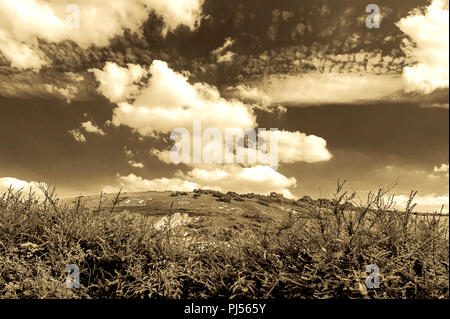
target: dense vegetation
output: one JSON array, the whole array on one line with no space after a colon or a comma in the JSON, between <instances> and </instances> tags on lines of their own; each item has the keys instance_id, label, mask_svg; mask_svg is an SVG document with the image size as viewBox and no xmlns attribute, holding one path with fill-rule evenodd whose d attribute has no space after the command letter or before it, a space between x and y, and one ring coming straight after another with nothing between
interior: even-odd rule
<instances>
[{"instance_id":1,"label":"dense vegetation","mask_svg":"<svg viewBox=\"0 0 450 319\"><path fill-rule=\"evenodd\" d=\"M87 209L80 200L71 207L59 204L53 189L41 185L45 196L38 201L33 194L25 195L11 189L0 198L0 298L449 298L449 257L448 218L437 215L419 216L413 214L413 197L403 212L392 210L392 198L387 198L387 189L370 194L366 203L355 210L347 210L356 195L345 192L340 183L330 208L315 205L305 217L287 213L282 222L270 222L260 228L197 230L196 240L187 242L182 229L155 230L145 214L131 214L119 211L113 206L120 201L120 193L111 207L95 210ZM65 267L70 264L79 265L81 288L67 289ZM380 288L366 289L366 266L374 263L380 268ZM232 193L220 197L223 201L246 200ZM282 199L278 196L271 205ZM194 196L201 196L201 192L196 192Z\"/></svg>"}]
</instances>

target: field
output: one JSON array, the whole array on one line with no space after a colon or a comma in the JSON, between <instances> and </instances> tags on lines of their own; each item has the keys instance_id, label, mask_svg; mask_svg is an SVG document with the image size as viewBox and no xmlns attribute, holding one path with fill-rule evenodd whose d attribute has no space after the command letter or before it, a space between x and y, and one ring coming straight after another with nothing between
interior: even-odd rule
<instances>
[{"instance_id":1,"label":"field","mask_svg":"<svg viewBox=\"0 0 450 319\"><path fill-rule=\"evenodd\" d=\"M422 216L414 213L413 196L404 211L394 211L387 191L382 189L369 195L366 201L355 204L355 195L345 191L345 183L338 183L336 193L332 199L313 199L306 197L294 202L274 193L268 196L197 190L191 193L170 192L120 193L58 200L54 189L41 185L43 196L39 201L34 194L25 194L11 189L0 198L0 298L281 298L434 298L449 298L449 249L448 216L433 214ZM76 264L80 270L80 288L69 289L66 285L66 265ZM370 264L379 267L379 288L366 287L366 269Z\"/></svg>"}]
</instances>

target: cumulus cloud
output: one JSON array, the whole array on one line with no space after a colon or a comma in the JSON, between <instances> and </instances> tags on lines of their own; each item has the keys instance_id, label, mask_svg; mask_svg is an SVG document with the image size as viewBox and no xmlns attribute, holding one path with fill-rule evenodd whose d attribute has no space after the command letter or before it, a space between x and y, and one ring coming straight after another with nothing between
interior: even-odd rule
<instances>
[{"instance_id":1,"label":"cumulus cloud","mask_svg":"<svg viewBox=\"0 0 450 319\"><path fill-rule=\"evenodd\" d=\"M144 168L144 164L131 160L128 161L128 162L132 167L137 168Z\"/></svg>"},{"instance_id":2,"label":"cumulus cloud","mask_svg":"<svg viewBox=\"0 0 450 319\"><path fill-rule=\"evenodd\" d=\"M139 89L138 85L142 78L147 75L147 70L138 65L132 64L128 64L128 68L121 67L114 63L108 62L105 65L103 70L93 69L88 70L93 73L100 84L97 90L112 102L120 102L130 98L137 93Z\"/></svg>"},{"instance_id":3,"label":"cumulus cloud","mask_svg":"<svg viewBox=\"0 0 450 319\"><path fill-rule=\"evenodd\" d=\"M193 120L200 120L202 131L207 128L216 128L223 134L227 128L246 130L257 126L256 119L252 106L234 99L224 99L217 88L204 83L189 83L187 75L171 70L165 62L155 60L149 69L149 83L139 89L132 102L119 102L114 112L112 121L113 125L128 125L142 135L167 134L176 128L184 128L193 134ZM222 191L253 192L266 194L275 191L283 194L287 197L293 197L289 189L296 186L295 178L289 178L277 172L271 156L268 161L241 165L216 163L212 165L187 163L190 170L185 174L181 173L170 179L146 180L136 176L120 177L120 184L127 188L144 190L161 190L165 188L175 190L187 190L200 187L212 188ZM329 160L332 156L327 149L325 140L313 135L309 136L300 132L279 131L275 133L279 143L278 151L280 162L289 163L301 161L310 163ZM151 153L167 164L173 164L169 150L152 149ZM239 146L231 150L225 147L223 138L218 146L223 148L223 156L231 152L238 151ZM202 153L211 146L211 142L203 141L201 148ZM192 135L188 144L191 148L197 137ZM128 184L129 180L136 184ZM191 159L194 152L190 152ZM271 166L267 166L269 161Z\"/></svg>"},{"instance_id":4,"label":"cumulus cloud","mask_svg":"<svg viewBox=\"0 0 450 319\"><path fill-rule=\"evenodd\" d=\"M193 120L200 120L203 129L208 128L218 128L222 132L228 128L240 128L244 130L256 127L256 119L252 107L236 100L227 100L220 96L218 89L203 83L197 83L191 84L183 74L175 72L168 67L167 63L156 60L151 66L149 72L151 76L148 86L141 89L132 104L124 102L118 104L118 108L115 109L112 123L116 125L125 124L135 129L143 135L149 135L155 132L160 133L168 133L177 128L185 128L190 131L193 125ZM290 163L298 161L315 162L331 159L331 155L327 149L325 140L316 136L308 136L300 132L280 131L276 133L279 139L280 156L281 162ZM170 157L167 151L154 150L153 154L158 156L161 160L168 162ZM102 83L105 87L109 87L109 78ZM109 94L110 90L103 90L105 94Z\"/></svg>"},{"instance_id":5,"label":"cumulus cloud","mask_svg":"<svg viewBox=\"0 0 450 319\"><path fill-rule=\"evenodd\" d=\"M446 177L449 177L449 164L441 164L441 166L435 166L433 170L434 173L438 173L438 174L442 173L445 174Z\"/></svg>"},{"instance_id":6,"label":"cumulus cloud","mask_svg":"<svg viewBox=\"0 0 450 319\"><path fill-rule=\"evenodd\" d=\"M66 12L67 3L56 0L17 0L13 1L5 0L0 0L0 11L2 15L0 22L0 52L10 61L12 66L22 69L29 68L37 69L49 62L39 48L38 38L49 42L59 42L65 40L71 40L85 48L93 44L101 46L106 46L111 38L122 33L125 27L135 33L147 18L150 10L154 10L157 14L162 15L165 23L164 33L175 28L182 23L193 29L199 21L203 0L81 0L77 1L77 7ZM75 11L79 10L80 23L74 27L65 21L78 13Z\"/></svg>"},{"instance_id":7,"label":"cumulus cloud","mask_svg":"<svg viewBox=\"0 0 450 319\"><path fill-rule=\"evenodd\" d=\"M203 131L208 128L216 128L222 135L219 147L223 148L223 156L237 151L244 146L236 145L230 149L224 144L227 129L246 131L257 127L253 106L232 98L228 99L222 97L218 89L205 83L189 83L187 73L174 72L164 61L154 60L148 71L149 77L148 83L141 86L131 102L119 102L113 112L112 124L129 126L141 134L150 136L166 134L177 128L184 128L191 134L188 145L193 149L192 145L200 138L202 154L213 146L213 142L204 140ZM223 191L230 191L268 193L275 191L282 193L286 196L292 197L289 188L296 186L296 178L289 178L277 172L270 157L267 162L256 162L239 165L215 163L208 165L187 163L190 170L185 174L181 173L173 179L142 180L135 176L130 179L142 185L159 189L163 186L178 189L186 187L181 181L190 182L189 186L209 187ZM327 148L325 140L319 137L298 132L279 131L275 133L279 143L278 152L281 163L291 163L300 161L309 163L329 160L331 155ZM150 152L166 163L172 163L170 151L154 149ZM104 78L103 85L99 90L110 96L120 96L123 101L127 99L127 94L110 94L111 90L107 90L109 78ZM193 136L193 120L201 122L201 136ZM131 178L120 177L121 185ZM261 157L267 159L265 152ZM95 72L97 76L104 73ZM130 70L121 69L126 73ZM273 140L270 134L268 140ZM191 159L194 152L190 152Z\"/></svg>"},{"instance_id":8,"label":"cumulus cloud","mask_svg":"<svg viewBox=\"0 0 450 319\"><path fill-rule=\"evenodd\" d=\"M159 14L162 15L167 26L164 32L175 29L178 25L182 24L194 29L199 22L201 17L201 11L204 0L156 0L146 0L145 2L146 6L154 10Z\"/></svg>"},{"instance_id":9,"label":"cumulus cloud","mask_svg":"<svg viewBox=\"0 0 450 319\"><path fill-rule=\"evenodd\" d=\"M153 148L150 152L150 154L155 156L161 161L167 164L169 164L173 163L170 155L172 151L168 150L160 150Z\"/></svg>"},{"instance_id":10,"label":"cumulus cloud","mask_svg":"<svg viewBox=\"0 0 450 319\"><path fill-rule=\"evenodd\" d=\"M269 166L261 165L250 167L243 167L236 165L226 165L221 168L212 168L208 169L202 168L195 168L186 174L187 176L197 183L223 192L232 191L240 193L247 193L251 192L263 194L268 194L272 192L282 193L286 198L294 198L289 189L296 186L297 182L293 176L289 178L278 172Z\"/></svg>"},{"instance_id":11,"label":"cumulus cloud","mask_svg":"<svg viewBox=\"0 0 450 319\"><path fill-rule=\"evenodd\" d=\"M95 134L103 136L105 135L105 132L90 121L85 122L81 123L82 127L84 128L86 132Z\"/></svg>"},{"instance_id":12,"label":"cumulus cloud","mask_svg":"<svg viewBox=\"0 0 450 319\"><path fill-rule=\"evenodd\" d=\"M185 174L179 171L173 178L159 178L148 180L133 174L126 176L119 176L119 185L128 191L163 191L167 190L176 191L192 191L197 188L201 188L212 189L224 192L233 191L240 193L252 193L268 194L274 191L282 194L288 198L294 198L289 188L295 187L297 182L295 178L288 178L268 166L259 165L252 167L241 167L237 165L225 165L221 168L215 167L211 167L195 168ZM113 187L106 188L112 190L118 189Z\"/></svg>"},{"instance_id":13,"label":"cumulus cloud","mask_svg":"<svg viewBox=\"0 0 450 319\"><path fill-rule=\"evenodd\" d=\"M292 132L281 130L274 133L277 134L279 159L281 163L307 162L310 163L325 161L329 160L333 157L327 148L327 143L323 138L312 135L307 135L298 131Z\"/></svg>"},{"instance_id":14,"label":"cumulus cloud","mask_svg":"<svg viewBox=\"0 0 450 319\"><path fill-rule=\"evenodd\" d=\"M242 136L238 129L228 131L233 133L228 136L235 134L236 140L227 141L227 133L218 140L210 139L210 136L201 136L197 144L203 160L205 162L205 156L211 155L211 162L216 164L231 163L226 159L230 157L234 163L239 158L243 158L238 162L243 166L253 166L257 164L269 164L272 168L277 169L279 163L289 163L302 162L313 163L331 160L332 155L327 148L327 142L322 138L297 131L293 132L282 130L267 131L264 133L258 131L248 134L249 131L240 131L247 134ZM179 149L163 150L153 149L149 152L163 162L169 164L173 163L171 152L177 152L184 151ZM185 144L180 140L180 147L189 147L189 162L183 161L186 165L191 165L195 162L193 153L196 152L197 146L193 147L196 141L195 137Z\"/></svg>"},{"instance_id":15,"label":"cumulus cloud","mask_svg":"<svg viewBox=\"0 0 450 319\"><path fill-rule=\"evenodd\" d=\"M405 67L404 72L404 76L409 91L420 91L426 93L430 93L438 88L448 88L449 84L449 11L448 0L433 0L432 4L427 8L425 14L417 10L413 11L409 16L400 20L397 25L404 33L410 37L411 41L405 41L405 52L414 65Z\"/></svg>"},{"instance_id":16,"label":"cumulus cloud","mask_svg":"<svg viewBox=\"0 0 450 319\"><path fill-rule=\"evenodd\" d=\"M39 183L35 182L29 182L21 180L16 178L10 177L3 177L1 178L0 179L0 193L6 192L8 188L11 187L15 190L19 190L28 191L32 188L36 189Z\"/></svg>"},{"instance_id":17,"label":"cumulus cloud","mask_svg":"<svg viewBox=\"0 0 450 319\"><path fill-rule=\"evenodd\" d=\"M155 60L152 64L149 71L151 75L148 86L140 90L133 103L121 102L114 111L112 123L116 125L128 125L143 135L151 135L156 132L161 133L168 133L176 128L191 128L193 119L201 120L204 127L214 127L219 128L234 127L245 128L254 127L256 118L250 107L236 100L227 100L221 97L217 88L204 83L189 83L185 75L174 71L163 61Z\"/></svg>"},{"instance_id":18,"label":"cumulus cloud","mask_svg":"<svg viewBox=\"0 0 450 319\"><path fill-rule=\"evenodd\" d=\"M156 191L164 191L168 190L177 191L192 191L198 187L198 185L194 183L177 178L159 178L148 180L133 174L126 176L118 176L120 186L126 191L131 192ZM103 189L107 192L115 192L118 188L113 186L108 186Z\"/></svg>"},{"instance_id":19,"label":"cumulus cloud","mask_svg":"<svg viewBox=\"0 0 450 319\"><path fill-rule=\"evenodd\" d=\"M276 169L278 163L289 163L302 162L313 163L331 160L332 155L327 148L327 141L314 135L310 135L297 131L293 132L284 130L275 130L273 131L267 131L266 136L262 133L258 138L258 143L249 142L247 146L243 143L239 143L235 148L229 148L223 152L225 155L227 151L235 153L242 152L248 158L249 149L257 148L256 153L257 163L262 164L270 164L272 168ZM263 150L258 146L263 145ZM277 159L277 164L272 163ZM271 148L276 146L276 150ZM205 148L209 145L204 145Z\"/></svg>"}]
</instances>

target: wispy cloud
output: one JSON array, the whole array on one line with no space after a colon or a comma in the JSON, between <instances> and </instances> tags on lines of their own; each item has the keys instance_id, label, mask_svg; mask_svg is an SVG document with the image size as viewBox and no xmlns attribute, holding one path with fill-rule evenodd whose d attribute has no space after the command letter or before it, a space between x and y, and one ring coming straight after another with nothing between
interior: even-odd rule
<instances>
[{"instance_id":1,"label":"wispy cloud","mask_svg":"<svg viewBox=\"0 0 450 319\"><path fill-rule=\"evenodd\" d=\"M83 143L87 141L86 137L78 130L76 129L68 131L68 132L73 138L76 142Z\"/></svg>"}]
</instances>

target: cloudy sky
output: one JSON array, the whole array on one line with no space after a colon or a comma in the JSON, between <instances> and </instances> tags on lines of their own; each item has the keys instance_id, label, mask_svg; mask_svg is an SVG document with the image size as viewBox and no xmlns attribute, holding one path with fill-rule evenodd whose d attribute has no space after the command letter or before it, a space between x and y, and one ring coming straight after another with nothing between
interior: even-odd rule
<instances>
[{"instance_id":1,"label":"cloudy sky","mask_svg":"<svg viewBox=\"0 0 450 319\"><path fill-rule=\"evenodd\" d=\"M68 196L113 191L123 187L128 191L167 190L191 190L202 187L226 191L267 193L274 191L296 199L306 194L316 198L332 195L338 178L349 180L348 185L363 196L370 190L397 183L394 193L402 204L411 190L418 190L419 210L436 210L444 203L448 212L449 175L449 0L377 0L366 3L359 0L229 0L225 1L205 0L0 0L0 190L10 185L21 188L39 181L55 183L61 196ZM227 128L277 128L279 165L277 170L266 164L175 164L170 160L171 130L182 127L192 131L193 120L202 120L202 128L217 128L222 132ZM380 8L380 28L368 28L366 6L374 1Z\"/></svg>"}]
</instances>

